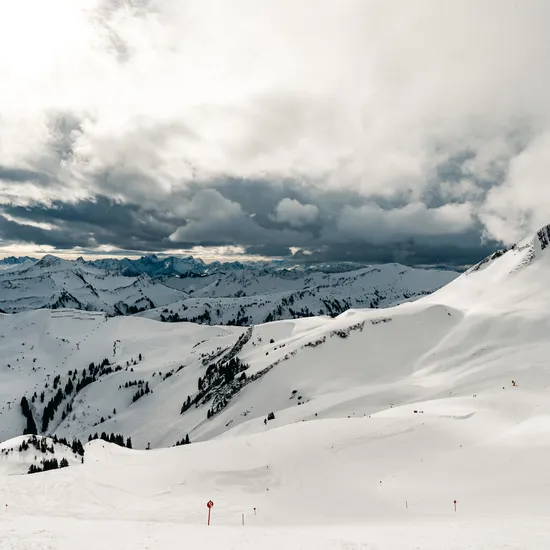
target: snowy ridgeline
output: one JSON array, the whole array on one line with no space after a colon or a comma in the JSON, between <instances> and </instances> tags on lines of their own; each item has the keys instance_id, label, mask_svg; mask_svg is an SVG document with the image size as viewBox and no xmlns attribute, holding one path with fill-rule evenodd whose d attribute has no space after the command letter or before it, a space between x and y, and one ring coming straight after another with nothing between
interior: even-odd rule
<instances>
[{"instance_id":1,"label":"snowy ridgeline","mask_svg":"<svg viewBox=\"0 0 550 550\"><path fill-rule=\"evenodd\" d=\"M0 270L0 312L13 313L42 308L55 309L68 308L104 312L109 316L145 313L150 318L167 322L191 321L206 324L247 325L276 320L321 315L335 316L352 307L385 307L423 296L453 280L459 274L453 271L413 269L395 264L372 267L346 266L348 271L325 272L305 270L269 269L263 264L243 266L237 270L233 264L220 264L217 269L179 273L159 274L153 269L138 272L107 260L99 262L67 261L49 255L35 263L9 264L5 270Z\"/></svg>"}]
</instances>

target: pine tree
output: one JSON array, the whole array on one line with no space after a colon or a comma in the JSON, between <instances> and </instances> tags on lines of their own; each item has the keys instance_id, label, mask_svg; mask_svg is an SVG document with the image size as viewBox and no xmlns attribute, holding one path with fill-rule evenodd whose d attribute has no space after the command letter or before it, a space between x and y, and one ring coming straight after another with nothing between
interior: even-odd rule
<instances>
[{"instance_id":1,"label":"pine tree","mask_svg":"<svg viewBox=\"0 0 550 550\"><path fill-rule=\"evenodd\" d=\"M30 409L28 401L26 397L24 396L23 396L20 403L21 408L24 416L26 417Z\"/></svg>"},{"instance_id":2,"label":"pine tree","mask_svg":"<svg viewBox=\"0 0 550 550\"><path fill-rule=\"evenodd\" d=\"M126 447L130 449L134 448L132 446L132 442L131 437L128 437L126 441Z\"/></svg>"}]
</instances>

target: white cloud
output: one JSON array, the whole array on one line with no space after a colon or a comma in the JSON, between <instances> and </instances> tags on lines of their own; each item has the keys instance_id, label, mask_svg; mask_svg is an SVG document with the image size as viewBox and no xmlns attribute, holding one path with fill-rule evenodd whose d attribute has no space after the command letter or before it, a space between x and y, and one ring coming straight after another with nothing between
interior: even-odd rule
<instances>
[{"instance_id":1,"label":"white cloud","mask_svg":"<svg viewBox=\"0 0 550 550\"><path fill-rule=\"evenodd\" d=\"M4 212L0 212L0 215L5 219L12 222L16 223L20 225L25 225L42 229L49 231L56 228L56 226L49 223L38 222L27 220L23 218L19 218L15 216L12 216Z\"/></svg>"},{"instance_id":2,"label":"white cloud","mask_svg":"<svg viewBox=\"0 0 550 550\"><path fill-rule=\"evenodd\" d=\"M30 180L23 186L0 180L0 203L30 204L62 198L74 200L100 192L125 200L170 204L170 196L191 182L204 183L223 178L288 178L324 188L352 189L366 196L406 197L428 217L428 227L442 226L434 212L418 207L438 165L466 149L474 152L460 186L444 181L441 195L448 200L468 200L471 206L449 206L451 226L467 225L479 211L490 235L507 241L550 219L540 176L546 173L545 155L536 151L550 127L550 74L547 69L550 50L547 27L550 5L546 0L422 1L394 0L311 0L274 2L191 0L185 2L84 0L6 0L0 6L0 165L46 172L57 183L46 187ZM70 135L71 150L61 163L56 148L56 117L69 113L81 123ZM479 180L498 182L512 166L503 188L496 187L485 204ZM531 202L519 192L521 186L539 197ZM295 227L313 215L312 205L305 218L293 217ZM274 215L283 222L287 202ZM525 153L536 166L525 167Z\"/></svg>"},{"instance_id":3,"label":"white cloud","mask_svg":"<svg viewBox=\"0 0 550 550\"><path fill-rule=\"evenodd\" d=\"M271 217L273 220L279 223L287 223L293 227L301 227L315 221L318 216L319 212L318 208L314 205L308 204L302 204L297 200L288 198L284 198L277 205L274 213Z\"/></svg>"},{"instance_id":4,"label":"white cloud","mask_svg":"<svg viewBox=\"0 0 550 550\"><path fill-rule=\"evenodd\" d=\"M225 198L218 191L207 189L197 192L190 201L177 207L177 213L185 218L188 223L184 226L180 227L169 237L172 242L205 242L218 240L222 242L231 243L235 235L246 229L247 222L252 225L251 219L246 217L239 204Z\"/></svg>"},{"instance_id":5,"label":"white cloud","mask_svg":"<svg viewBox=\"0 0 550 550\"><path fill-rule=\"evenodd\" d=\"M449 235L461 233L471 228L473 223L472 208L469 204L450 204L435 208L429 209L423 203L415 202L400 208L385 210L374 204L369 204L359 207L345 207L337 222L337 233L328 237L338 241L350 239L377 244L389 243L395 240L402 241L417 236Z\"/></svg>"},{"instance_id":6,"label":"white cloud","mask_svg":"<svg viewBox=\"0 0 550 550\"><path fill-rule=\"evenodd\" d=\"M534 141L520 154L512 160L507 178L502 185L491 190L480 214L481 219L484 223L489 236L501 240L507 244L511 244L531 233L550 223L550 132L541 136Z\"/></svg>"}]
</instances>

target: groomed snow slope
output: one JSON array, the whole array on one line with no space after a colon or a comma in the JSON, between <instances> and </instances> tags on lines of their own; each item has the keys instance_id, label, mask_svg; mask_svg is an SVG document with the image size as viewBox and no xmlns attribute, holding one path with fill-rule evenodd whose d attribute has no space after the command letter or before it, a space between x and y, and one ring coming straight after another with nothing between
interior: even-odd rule
<instances>
[{"instance_id":1,"label":"groomed snow slope","mask_svg":"<svg viewBox=\"0 0 550 550\"><path fill-rule=\"evenodd\" d=\"M32 476L0 476L0 492L10 503L10 520L1 529L23 529L20 517L26 514L61 518L35 520L57 539L77 524L90 533L96 525L106 526L119 547L161 548L186 541L205 548L455 548L544 548L550 535L550 482L546 473L550 457L550 371L547 365L550 349L548 311L550 304L548 231L473 269L431 297L385 310L353 310L335 319L316 318L259 325L249 335L245 329L157 323L143 319L90 320L87 343L71 354L63 369L113 349L113 338L119 339L115 353L117 362L144 353L131 375L144 377L181 361L185 368L154 386L154 391L119 412L96 429L129 434L143 448L146 440L161 447L189 432L193 444L177 448L133 451L94 441L87 446L84 465ZM206 420L209 402L179 414L181 404L207 368L199 354L232 347L246 333L249 338L237 355L248 367L245 375L265 374L241 388L216 415ZM99 407L110 408L123 376L130 376L124 369L91 384L79 398L88 414L58 428L60 434L89 429L86 424ZM218 530L197 527L206 520L205 502L215 500L214 516ZM123 539L117 532L121 520L129 521L141 538ZM9 344L17 347L16 334L26 316L13 316ZM20 371L15 378L2 367L1 391L22 379ZM276 418L264 424L265 415L273 410ZM50 334L58 322L49 318ZM2 339L3 350L14 351ZM239 525L244 512L247 526ZM43 536L34 525L35 537ZM74 543L77 535L65 535Z\"/></svg>"}]
</instances>

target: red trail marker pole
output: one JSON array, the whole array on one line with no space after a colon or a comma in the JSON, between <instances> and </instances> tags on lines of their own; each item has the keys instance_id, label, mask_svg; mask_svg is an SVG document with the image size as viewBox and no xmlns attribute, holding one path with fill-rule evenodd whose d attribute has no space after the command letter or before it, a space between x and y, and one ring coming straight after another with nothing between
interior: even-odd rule
<instances>
[{"instance_id":1,"label":"red trail marker pole","mask_svg":"<svg viewBox=\"0 0 550 550\"><path fill-rule=\"evenodd\" d=\"M207 524L209 527L210 523L211 513L211 509L214 505L213 501L211 500L209 500L207 504L208 512L208 517Z\"/></svg>"}]
</instances>

